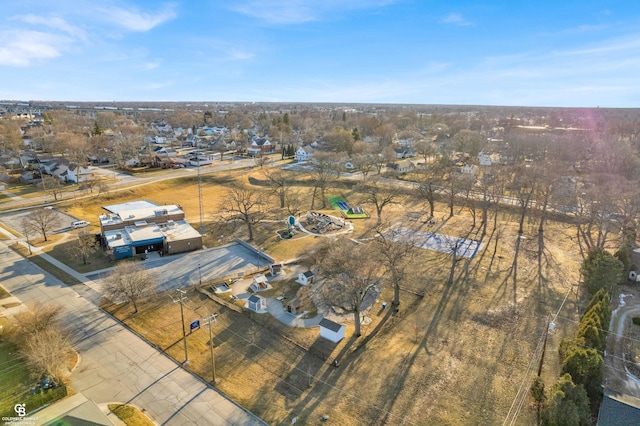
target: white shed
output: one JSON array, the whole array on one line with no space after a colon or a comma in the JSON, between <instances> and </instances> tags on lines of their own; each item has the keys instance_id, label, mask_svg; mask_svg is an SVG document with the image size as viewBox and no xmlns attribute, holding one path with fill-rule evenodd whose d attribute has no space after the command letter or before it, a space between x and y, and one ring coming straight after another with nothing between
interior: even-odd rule
<instances>
[{"instance_id":1,"label":"white shed","mask_svg":"<svg viewBox=\"0 0 640 426\"><path fill-rule=\"evenodd\" d=\"M262 313L266 310L266 301L265 299L255 295L251 295L248 300L247 303L247 308L255 312Z\"/></svg>"},{"instance_id":2,"label":"white shed","mask_svg":"<svg viewBox=\"0 0 640 426\"><path fill-rule=\"evenodd\" d=\"M307 271L299 274L297 282L302 285L307 285L312 283L313 281L314 273L309 270Z\"/></svg>"},{"instance_id":3,"label":"white shed","mask_svg":"<svg viewBox=\"0 0 640 426\"><path fill-rule=\"evenodd\" d=\"M319 323L320 329L320 337L324 338L334 343L340 342L345 336L345 332L346 328L345 326L327 319L323 318Z\"/></svg>"}]
</instances>

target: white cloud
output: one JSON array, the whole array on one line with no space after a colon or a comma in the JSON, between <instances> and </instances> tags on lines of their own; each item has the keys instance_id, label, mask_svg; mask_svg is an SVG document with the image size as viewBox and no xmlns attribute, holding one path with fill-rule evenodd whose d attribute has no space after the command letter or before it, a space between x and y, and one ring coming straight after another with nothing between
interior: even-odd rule
<instances>
[{"instance_id":1,"label":"white cloud","mask_svg":"<svg viewBox=\"0 0 640 426\"><path fill-rule=\"evenodd\" d=\"M154 61L152 62L147 62L143 64L142 68L145 70L152 70L158 68L160 65L160 61Z\"/></svg>"},{"instance_id":2,"label":"white cloud","mask_svg":"<svg viewBox=\"0 0 640 426\"><path fill-rule=\"evenodd\" d=\"M118 7L104 8L98 9L98 13L102 14L102 17L112 23L131 31L141 32L145 32L150 30L157 26L175 18L177 15L174 9L173 5L165 5L162 10L156 13L151 13L140 11L136 9L126 9Z\"/></svg>"},{"instance_id":3,"label":"white cloud","mask_svg":"<svg viewBox=\"0 0 640 426\"><path fill-rule=\"evenodd\" d=\"M5 31L0 34L0 65L21 67L28 66L39 60L55 58L61 55L61 50L69 43L66 38L42 32L32 31Z\"/></svg>"},{"instance_id":4,"label":"white cloud","mask_svg":"<svg viewBox=\"0 0 640 426\"><path fill-rule=\"evenodd\" d=\"M251 17L256 18L271 24L297 24L319 20L331 13L337 11L344 11L382 7L397 2L397 0L244 0L235 2L229 8L234 11Z\"/></svg>"},{"instance_id":5,"label":"white cloud","mask_svg":"<svg viewBox=\"0 0 640 426\"><path fill-rule=\"evenodd\" d=\"M442 23L455 25L460 26L467 26L471 25L471 22L467 21L461 14L457 13L451 13L445 17L441 20Z\"/></svg>"},{"instance_id":6,"label":"white cloud","mask_svg":"<svg viewBox=\"0 0 640 426\"><path fill-rule=\"evenodd\" d=\"M69 23L63 18L56 16L42 16L31 14L26 15L19 15L14 17L13 19L32 25L43 26L63 32L69 35L86 41L86 34L82 29Z\"/></svg>"},{"instance_id":7,"label":"white cloud","mask_svg":"<svg viewBox=\"0 0 640 426\"><path fill-rule=\"evenodd\" d=\"M236 49L232 49L230 52L230 58L233 60L246 60L251 59L255 57L255 53L247 51L243 51Z\"/></svg>"}]
</instances>

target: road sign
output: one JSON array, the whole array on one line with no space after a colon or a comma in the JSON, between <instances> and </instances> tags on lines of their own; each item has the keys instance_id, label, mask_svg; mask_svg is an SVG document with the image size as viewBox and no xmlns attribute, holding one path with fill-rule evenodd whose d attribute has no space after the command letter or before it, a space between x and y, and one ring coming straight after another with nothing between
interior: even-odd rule
<instances>
[{"instance_id":1,"label":"road sign","mask_svg":"<svg viewBox=\"0 0 640 426\"><path fill-rule=\"evenodd\" d=\"M200 321L199 319L194 321L190 324L190 331L194 331L193 330L200 327Z\"/></svg>"}]
</instances>

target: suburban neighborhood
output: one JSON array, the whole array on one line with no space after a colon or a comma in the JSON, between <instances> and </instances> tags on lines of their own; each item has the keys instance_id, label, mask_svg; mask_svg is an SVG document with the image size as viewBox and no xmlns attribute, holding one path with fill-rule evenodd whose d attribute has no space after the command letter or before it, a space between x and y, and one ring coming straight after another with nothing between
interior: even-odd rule
<instances>
[{"instance_id":1,"label":"suburban neighborhood","mask_svg":"<svg viewBox=\"0 0 640 426\"><path fill-rule=\"evenodd\" d=\"M309 106L306 116L326 125L325 130L308 135L299 117L302 109L280 104L254 110L248 105L220 105L203 113L178 105L143 112L125 105L105 110L94 104L68 106L3 103L1 124L4 139L16 138L3 152L3 189L0 222L3 279L0 296L1 360L24 370L3 396L2 415L15 416L14 406L23 402L31 417L64 419L79 416L97 424L118 424L119 407L130 407L158 423L199 423L198 416L209 424L376 424L402 424L409 417L419 424L494 424L500 422L556 424L569 407L583 407L575 415L598 424L621 424L619 418L635 418L640 411L635 336L639 334L637 222L637 171L624 162L637 160L635 136L626 130L627 115L601 108L600 127L591 127L581 110L474 107L429 107L411 112L375 106ZM59 349L54 360L42 364L18 343L40 312L48 312L47 333ZM85 145L45 144L72 118L81 125L68 141ZM603 133L616 142L605 148L617 161L602 161L597 141ZM129 358L146 380L137 383L116 359ZM176 379L185 385L184 391L160 393ZM413 398L415 393L429 394L433 410ZM464 391L469 383L481 383L487 393Z\"/></svg>"}]
</instances>

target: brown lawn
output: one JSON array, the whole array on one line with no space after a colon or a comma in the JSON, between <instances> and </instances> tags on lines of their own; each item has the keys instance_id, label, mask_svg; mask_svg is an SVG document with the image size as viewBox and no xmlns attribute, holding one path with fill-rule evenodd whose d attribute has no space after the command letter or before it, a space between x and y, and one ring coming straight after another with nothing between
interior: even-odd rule
<instances>
[{"instance_id":1,"label":"brown lawn","mask_svg":"<svg viewBox=\"0 0 640 426\"><path fill-rule=\"evenodd\" d=\"M350 316L345 317L347 336L338 346L318 338L318 330L290 329L266 315L237 313L191 290L185 320L189 322L213 312L220 313L213 328L218 388L271 424L290 424L294 415L301 424L321 424L322 415L329 415L331 424L350 425L415 424L502 424L521 388L527 397L518 411L516 424L533 424L536 415L529 407L527 390L537 370L540 346L549 316L553 317L557 331L549 337L542 377L550 388L558 372L557 347L562 337L574 335L576 324L578 270L581 258L571 236L575 230L565 223L549 222L544 237L544 250L538 263L537 223L528 222L521 243L516 282L512 268L518 224L514 212L500 213L497 230L491 227L482 239L483 247L473 260L461 259L456 267L453 284L447 284L452 256L421 249L404 284L398 313L390 307L382 313L378 303L368 315L374 322L363 327L363 336L355 339ZM178 307L165 296L150 300L134 318L128 306L107 308L179 361L184 360ZM427 208L407 195L402 203L383 210L384 219L420 231L480 239L479 227L472 228L469 213L459 209L449 220L445 204L437 204L436 224L426 224L406 212L424 212ZM287 213L274 209L271 216L284 222L257 225L255 243L280 261L301 256L323 238L298 234L291 240L280 240L275 231L283 228ZM203 187L209 244L218 244L235 237L246 238L245 224L228 225L211 220L224 193L225 180L236 176L225 176L210 180ZM131 193L131 199L143 198L158 202L177 202L170 192L180 189L180 202L193 224L198 221L197 182L188 179L145 186L144 195ZM189 368L211 381L211 365L206 328L188 335ZM350 238L371 238L376 220L354 220L355 231ZM341 195L351 203L359 203L362 199L347 186L334 188L328 195ZM295 293L295 285L288 282L270 293ZM391 301L393 291L387 287L378 300ZM339 368L330 364L335 358L341 359Z\"/></svg>"}]
</instances>

